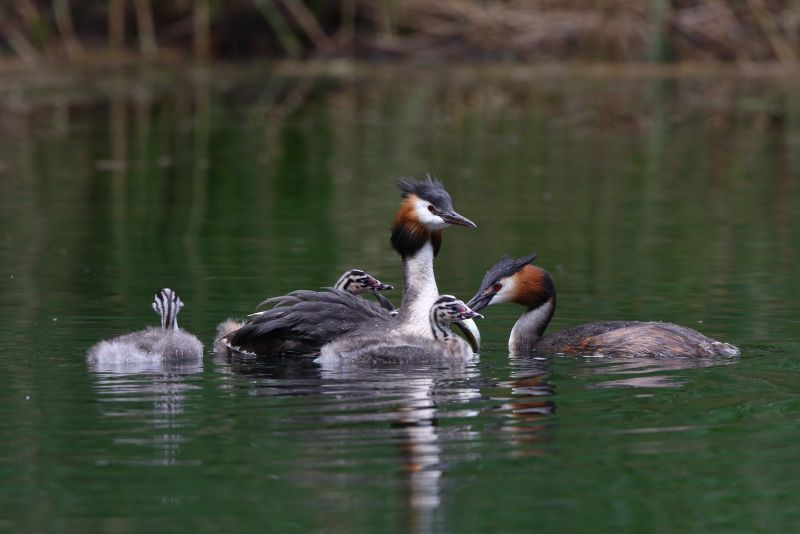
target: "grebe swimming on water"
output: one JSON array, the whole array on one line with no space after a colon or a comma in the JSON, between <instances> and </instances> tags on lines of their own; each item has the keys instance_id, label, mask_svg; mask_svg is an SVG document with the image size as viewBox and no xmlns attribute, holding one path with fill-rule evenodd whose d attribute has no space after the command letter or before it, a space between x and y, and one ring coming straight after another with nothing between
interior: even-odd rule
<instances>
[{"instance_id":1,"label":"grebe swimming on water","mask_svg":"<svg viewBox=\"0 0 800 534\"><path fill-rule=\"evenodd\" d=\"M202 343L193 335L178 327L177 315L184 304L173 290L166 288L156 294L152 307L161 319L161 326L130 333L97 343L88 351L87 358L90 363L128 363L159 360L184 361L202 359L203 353Z\"/></svg>"},{"instance_id":2,"label":"grebe swimming on water","mask_svg":"<svg viewBox=\"0 0 800 534\"><path fill-rule=\"evenodd\" d=\"M739 349L733 345L713 340L692 329L671 323L627 321L610 321L585 324L544 336L544 332L554 313L556 305L556 292L554 282L547 271L531 264L537 254L516 259L505 256L487 272L476 295L468 303L469 308L478 311L489 305L512 302L526 306L527 310L514 325L509 340L509 351L514 354L534 349L552 353L580 355L675 357L734 356L739 354Z\"/></svg>"},{"instance_id":3,"label":"grebe swimming on water","mask_svg":"<svg viewBox=\"0 0 800 534\"><path fill-rule=\"evenodd\" d=\"M375 364L391 364L395 365L458 362L468 360L474 356L471 346L461 338L452 333L449 327L452 322L471 319L482 316L468 307L454 296L442 295L435 300L428 313L429 335L421 335L398 329L394 323L376 329L365 327L342 336L322 347L318 362L324 364L336 362L345 362Z\"/></svg>"},{"instance_id":4,"label":"grebe swimming on water","mask_svg":"<svg viewBox=\"0 0 800 534\"><path fill-rule=\"evenodd\" d=\"M371 291L378 299L380 307L388 311L393 316L399 312L392 303L376 291L391 290L393 286L381 282L369 274L359 269L353 269L345 272L339 279L333 289L350 293L354 295L361 295ZM480 332L472 319L460 319L453 322L463 333L475 353L479 351L481 341ZM268 299L259 304L259 307L270 303L277 302L284 307L299 303L310 294L312 298L317 298L315 291L297 290L287 295ZM220 342L224 336L243 326L244 322L228 319L218 325L215 343L215 351L219 353L227 351L228 347ZM253 318L267 312L257 312L249 316Z\"/></svg>"},{"instance_id":5,"label":"grebe swimming on water","mask_svg":"<svg viewBox=\"0 0 800 534\"><path fill-rule=\"evenodd\" d=\"M396 182L403 198L392 228L391 245L402 256L405 287L402 303L396 319L387 311L349 293L337 290L296 292L272 299L276 306L252 318L240 328L224 336L221 341L234 351L253 354L270 355L308 353L317 352L322 345L346 333L365 325L379 326L394 320L397 327L408 333L430 336L428 312L439 295L433 270L433 260L441 247L441 230L451 225L477 227L474 223L454 211L451 198L440 181L429 177L419 181L401 179Z\"/></svg>"}]
</instances>

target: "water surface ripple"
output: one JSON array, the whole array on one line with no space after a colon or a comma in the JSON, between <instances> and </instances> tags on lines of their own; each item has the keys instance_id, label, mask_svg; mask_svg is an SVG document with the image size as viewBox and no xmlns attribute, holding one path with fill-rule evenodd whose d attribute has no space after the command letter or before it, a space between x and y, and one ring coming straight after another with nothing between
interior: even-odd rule
<instances>
[{"instance_id":1,"label":"water surface ripple","mask_svg":"<svg viewBox=\"0 0 800 534\"><path fill-rule=\"evenodd\" d=\"M800 521L798 328L800 204L800 92L795 79L725 75L659 77L565 73L542 75L459 69L376 69L315 77L254 67L246 70L78 73L62 78L23 75L0 79L0 387L0 473L0 528L17 531L223 531L264 530L463 532L508 531L791 531ZM399 199L390 179L430 172L443 178L458 211L478 223L477 230L447 229L436 267L440 291L469 299L485 271L500 255L536 252L558 287L558 307L549 331L597 320L660 320L680 323L742 347L742 357L718 360L577 358L540 354L509 357L507 335L521 310L510 305L485 309L481 360L459 367L372 368L316 365L311 358L261 360L220 358L209 351L217 322L248 315L262 299L294 289L330 286L345 268L360 267L397 286L403 281L399 261L388 245L388 230ZM196 365L86 365L85 352L95 341L155 323L149 300L160 287L173 287L186 304L179 324L203 339L208 355Z\"/></svg>"}]
</instances>

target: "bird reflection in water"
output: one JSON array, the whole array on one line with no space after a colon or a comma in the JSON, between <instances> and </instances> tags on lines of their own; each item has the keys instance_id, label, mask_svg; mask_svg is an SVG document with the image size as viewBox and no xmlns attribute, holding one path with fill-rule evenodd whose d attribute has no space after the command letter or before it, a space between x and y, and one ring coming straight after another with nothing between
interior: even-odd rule
<instances>
[{"instance_id":1,"label":"bird reflection in water","mask_svg":"<svg viewBox=\"0 0 800 534\"><path fill-rule=\"evenodd\" d=\"M588 382L588 388L617 388L621 387L634 388L675 388L680 387L686 382L681 371L693 369L698 369L720 365L731 365L738 362L739 358L719 357L689 358L617 357L603 357L601 358L584 358L575 374L579 376L594 375L609 378L596 382Z\"/></svg>"},{"instance_id":2,"label":"bird reflection in water","mask_svg":"<svg viewBox=\"0 0 800 534\"><path fill-rule=\"evenodd\" d=\"M386 368L366 367L338 362L322 366L322 380L330 385L347 382L346 390L362 407L370 401L364 397L369 396L382 405L390 397L396 407L371 414L376 420L389 421L392 435L396 442L404 491L404 502L407 509L408 529L413 532L428 532L437 530L438 514L442 498L442 481L448 458L452 461L453 451L449 450L448 444L465 442L478 437L463 425L448 425L444 431L439 425L440 406L447 406L447 418L476 417L480 412L468 406L469 401L481 398L479 390L469 380L480 376L474 363L455 364L444 368L423 367L413 368ZM336 386L329 391L342 398L344 389ZM460 410L453 407L467 403L465 408Z\"/></svg>"},{"instance_id":3,"label":"bird reflection in water","mask_svg":"<svg viewBox=\"0 0 800 534\"><path fill-rule=\"evenodd\" d=\"M511 454L514 457L538 456L542 453L541 444L550 441L552 425L549 417L555 413L556 405L553 399L555 395L555 385L549 382L552 363L550 357L529 355L522 356L509 355L509 363L511 370L510 379L499 383L499 387L508 388L510 395L497 409L507 417L502 429L511 438L507 443L513 447Z\"/></svg>"},{"instance_id":4,"label":"bird reflection in water","mask_svg":"<svg viewBox=\"0 0 800 534\"><path fill-rule=\"evenodd\" d=\"M152 446L153 453L147 453L142 456L133 456L130 462L135 465L178 466L181 445L185 440L181 429L186 426L182 419L188 391L198 388L190 383L192 376L199 377L203 370L202 360L187 362L170 362L160 361L116 363L90 362L89 369L96 377L96 389L99 395L101 413L107 417L123 418L131 423L128 432L129 437L117 436L113 443L118 446L140 446L144 449ZM152 410L142 410L142 402L152 402ZM106 463L105 459L97 458L98 463Z\"/></svg>"}]
</instances>

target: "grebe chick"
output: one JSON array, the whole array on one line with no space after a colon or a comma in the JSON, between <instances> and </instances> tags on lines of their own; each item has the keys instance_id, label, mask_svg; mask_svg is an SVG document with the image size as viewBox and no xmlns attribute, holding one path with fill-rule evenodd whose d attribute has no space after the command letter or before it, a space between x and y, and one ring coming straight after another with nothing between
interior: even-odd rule
<instances>
[{"instance_id":1,"label":"grebe chick","mask_svg":"<svg viewBox=\"0 0 800 534\"><path fill-rule=\"evenodd\" d=\"M381 307L390 312L391 316L395 316L400 312L390 300L378 291L392 290L393 286L383 283L361 270L353 269L344 273L333 287L358 295L369 292L375 297ZM481 340L480 332L475 323L472 319L454 321L453 323L463 334L475 352L479 351ZM269 303L271 299L263 301L259 306Z\"/></svg>"},{"instance_id":2,"label":"grebe chick","mask_svg":"<svg viewBox=\"0 0 800 534\"><path fill-rule=\"evenodd\" d=\"M340 337L322 347L318 362L323 364L337 362L347 362L371 364L391 364L395 365L458 362L470 359L475 355L467 342L453 333L449 327L452 322L483 317L452 295L441 295L429 309L429 320L430 336L424 336L405 333L395 328L382 328L371 331L367 327Z\"/></svg>"},{"instance_id":3,"label":"grebe chick","mask_svg":"<svg viewBox=\"0 0 800 534\"><path fill-rule=\"evenodd\" d=\"M512 302L526 306L527 310L514 325L509 340L509 352L516 353L537 350L553 353L574 355L681 357L737 356L740 350L733 345L717 341L689 328L670 323L627 321L610 321L585 324L544 336L544 332L554 313L556 305L556 295L555 284L547 271L531 264L537 254L516 259L505 256L487 272L476 295L467 304L476 312L489 305Z\"/></svg>"},{"instance_id":4,"label":"grebe chick","mask_svg":"<svg viewBox=\"0 0 800 534\"><path fill-rule=\"evenodd\" d=\"M362 295L366 293L372 293L376 298L380 306L388 311L394 310L394 307L388 299L379 293L380 291L393 290L393 286L382 282L368 273L360 269L351 269L344 272L333 286L333 289L347 292L356 295ZM269 298L259 303L258 308L270 303L283 302L287 296ZM250 315L252 317L264 312L257 312ZM297 292L293 292L287 295L288 296Z\"/></svg>"},{"instance_id":5,"label":"grebe chick","mask_svg":"<svg viewBox=\"0 0 800 534\"><path fill-rule=\"evenodd\" d=\"M361 295L368 292L372 293L378 298L379 306L389 311L394 310L394 306L384 297L377 292L394 289L392 285L383 283L368 273L360 269L349 269L342 274L334 285L333 289L347 292L353 295ZM217 335L215 339L214 348L216 352L225 352L229 348L221 341L224 337L245 325L245 321L240 321L228 318L217 326ZM294 304L292 297L302 298L307 293L317 293L309 290L297 290L286 295L269 298L258 304L257 309L265 305L278 302L277 306ZM260 311L249 315L248 317L257 317L267 312Z\"/></svg>"},{"instance_id":6,"label":"grebe chick","mask_svg":"<svg viewBox=\"0 0 800 534\"><path fill-rule=\"evenodd\" d=\"M165 360L178 361L201 360L203 355L203 344L193 335L178 327L177 315L184 304L174 291L168 288L164 288L156 294L152 307L161 319L161 327L151 327L97 343L88 351L87 358L90 363L127 363Z\"/></svg>"},{"instance_id":7,"label":"grebe chick","mask_svg":"<svg viewBox=\"0 0 800 534\"><path fill-rule=\"evenodd\" d=\"M392 228L391 245L402 256L405 287L402 304L395 320L388 311L342 291L299 291L271 299L277 306L250 319L245 325L220 340L232 350L243 353L263 355L273 355L317 352L324 344L342 335L367 325L375 327L391 322L406 332L431 337L428 321L429 309L439 295L433 270L433 261L441 246L441 231L451 225L477 227L474 223L454 211L451 198L440 181L429 176L424 180L419 181L400 179L396 183L401 191L402 201Z\"/></svg>"}]
</instances>

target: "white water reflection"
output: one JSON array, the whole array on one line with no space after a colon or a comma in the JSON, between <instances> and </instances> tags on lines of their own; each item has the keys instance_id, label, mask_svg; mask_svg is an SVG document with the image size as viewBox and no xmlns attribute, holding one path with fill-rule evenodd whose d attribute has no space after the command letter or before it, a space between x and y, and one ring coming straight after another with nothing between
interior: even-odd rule
<instances>
[{"instance_id":1,"label":"white water reflection","mask_svg":"<svg viewBox=\"0 0 800 534\"><path fill-rule=\"evenodd\" d=\"M508 442L512 447L510 455L514 457L537 456L541 454L541 444L550 441L552 434L551 416L556 412L555 395L555 386L550 380L552 369L552 360L546 357L521 357L509 355L510 379L499 383L499 387L508 388L509 395L499 407L499 411L504 417L502 430L508 437Z\"/></svg>"},{"instance_id":2,"label":"white water reflection","mask_svg":"<svg viewBox=\"0 0 800 534\"><path fill-rule=\"evenodd\" d=\"M682 387L689 378L683 371L723 365L730 365L740 362L739 358L722 357L716 358L691 358L605 357L585 360L586 364L579 369L578 376L592 375L601 376L612 375L610 379L587 383L587 388L616 388L620 387L639 388L671 388Z\"/></svg>"},{"instance_id":3,"label":"white water reflection","mask_svg":"<svg viewBox=\"0 0 800 534\"><path fill-rule=\"evenodd\" d=\"M437 513L442 503L442 481L446 468L447 444L453 442L462 443L476 438L476 434L463 425L448 426L446 432L438 425L442 415L439 406L448 406L447 417L476 417L480 411L468 408L453 411L453 407L480 398L480 391L468 381L479 376L477 368L471 363L444 368L394 368L366 367L338 362L323 365L321 372L323 395L337 397L337 413L323 415L323 422L342 422L342 412L357 410L358 415L348 418L351 423L354 419L387 421L393 430L404 490L404 501L407 511L408 529L413 532L430 532L435 530L439 522ZM363 413L364 408L371 405L375 400L382 411Z\"/></svg>"},{"instance_id":4,"label":"white water reflection","mask_svg":"<svg viewBox=\"0 0 800 534\"><path fill-rule=\"evenodd\" d=\"M143 362L109 363L93 362L88 365L95 378L95 386L98 396L100 413L106 417L124 421L122 430L114 432L113 445L109 450L109 457L125 457L128 465L174 466L180 463L180 450L186 438L183 430L186 424L183 418L189 392L199 387L190 383L192 377L203 372L203 361L190 362ZM127 455L116 455L111 448L133 446L137 452ZM97 463L102 465L112 463L108 458L97 458Z\"/></svg>"}]
</instances>

